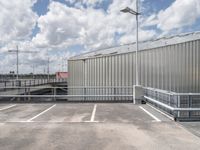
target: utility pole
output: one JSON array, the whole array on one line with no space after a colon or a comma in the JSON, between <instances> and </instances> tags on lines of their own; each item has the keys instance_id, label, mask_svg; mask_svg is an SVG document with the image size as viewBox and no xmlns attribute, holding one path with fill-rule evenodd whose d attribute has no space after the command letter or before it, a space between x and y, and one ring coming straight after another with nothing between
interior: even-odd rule
<instances>
[{"instance_id":1,"label":"utility pole","mask_svg":"<svg viewBox=\"0 0 200 150\"><path fill-rule=\"evenodd\" d=\"M19 77L18 78L19 74L19 53L18 44L16 47L17 60L17 81Z\"/></svg>"},{"instance_id":2,"label":"utility pole","mask_svg":"<svg viewBox=\"0 0 200 150\"><path fill-rule=\"evenodd\" d=\"M8 52L12 53L16 53L16 74L17 72L16 78L18 81L19 77L19 53L37 53L37 51L19 51L18 45L17 44L16 49L8 50Z\"/></svg>"},{"instance_id":3,"label":"utility pole","mask_svg":"<svg viewBox=\"0 0 200 150\"><path fill-rule=\"evenodd\" d=\"M66 58L62 57L62 72L66 71L65 70L65 59Z\"/></svg>"},{"instance_id":4,"label":"utility pole","mask_svg":"<svg viewBox=\"0 0 200 150\"><path fill-rule=\"evenodd\" d=\"M35 66L33 64L32 66L32 70L33 68L32 73L32 78L34 79Z\"/></svg>"},{"instance_id":5,"label":"utility pole","mask_svg":"<svg viewBox=\"0 0 200 150\"><path fill-rule=\"evenodd\" d=\"M16 53L16 69L17 67L16 72L16 77L17 81L19 77L18 78L19 72L19 52L18 45L17 45L15 50L8 50L8 52L14 53L12 52Z\"/></svg>"},{"instance_id":6,"label":"utility pole","mask_svg":"<svg viewBox=\"0 0 200 150\"><path fill-rule=\"evenodd\" d=\"M49 70L49 62L50 64L49 55L48 58L48 64L47 68L48 78L48 82L50 77Z\"/></svg>"},{"instance_id":7,"label":"utility pole","mask_svg":"<svg viewBox=\"0 0 200 150\"><path fill-rule=\"evenodd\" d=\"M61 58L62 66L62 73L64 69L63 57Z\"/></svg>"}]
</instances>

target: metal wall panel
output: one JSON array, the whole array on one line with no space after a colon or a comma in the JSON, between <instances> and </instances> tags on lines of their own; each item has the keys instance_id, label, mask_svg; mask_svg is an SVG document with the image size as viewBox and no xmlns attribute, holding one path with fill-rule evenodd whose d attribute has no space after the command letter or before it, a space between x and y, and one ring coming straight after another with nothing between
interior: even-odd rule
<instances>
[{"instance_id":1,"label":"metal wall panel","mask_svg":"<svg viewBox=\"0 0 200 150\"><path fill-rule=\"evenodd\" d=\"M142 50L138 52L139 78L139 82L141 85L156 88L178 92L200 92L200 76L200 40L196 40L183 43L156 48L147 50ZM135 52L131 52L129 53L89 58L83 60L79 59L75 60L69 60L68 63L69 74L69 78L68 82L69 86L131 86L135 84L135 73L136 75L135 66ZM103 89L98 92L110 92Z\"/></svg>"}]
</instances>

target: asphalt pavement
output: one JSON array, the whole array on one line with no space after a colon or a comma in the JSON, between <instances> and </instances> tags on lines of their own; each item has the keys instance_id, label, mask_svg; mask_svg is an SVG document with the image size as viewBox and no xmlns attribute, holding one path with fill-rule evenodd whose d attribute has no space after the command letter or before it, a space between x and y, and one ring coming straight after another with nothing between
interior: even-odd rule
<instances>
[{"instance_id":1,"label":"asphalt pavement","mask_svg":"<svg viewBox=\"0 0 200 150\"><path fill-rule=\"evenodd\" d=\"M200 138L192 130L192 132L188 129L193 127L191 122L186 125L181 123L181 124L172 120L165 115L148 105L134 105L130 103L123 104L121 103L74 103L35 103L29 104L9 103L7 104L0 104L0 149L5 150L14 150L18 149L23 150L55 150L123 150L146 150L144 149L153 150L199 150L200 144ZM194 130L200 130L200 124L196 124Z\"/></svg>"}]
</instances>

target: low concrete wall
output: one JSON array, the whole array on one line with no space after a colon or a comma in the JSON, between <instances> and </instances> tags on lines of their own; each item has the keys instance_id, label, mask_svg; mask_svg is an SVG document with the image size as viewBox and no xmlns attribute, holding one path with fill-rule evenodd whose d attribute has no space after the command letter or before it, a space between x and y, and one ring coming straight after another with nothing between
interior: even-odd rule
<instances>
[{"instance_id":1,"label":"low concrete wall","mask_svg":"<svg viewBox=\"0 0 200 150\"><path fill-rule=\"evenodd\" d=\"M144 92L143 86L139 85L134 85L133 88L133 103L136 104L141 104L143 100Z\"/></svg>"}]
</instances>

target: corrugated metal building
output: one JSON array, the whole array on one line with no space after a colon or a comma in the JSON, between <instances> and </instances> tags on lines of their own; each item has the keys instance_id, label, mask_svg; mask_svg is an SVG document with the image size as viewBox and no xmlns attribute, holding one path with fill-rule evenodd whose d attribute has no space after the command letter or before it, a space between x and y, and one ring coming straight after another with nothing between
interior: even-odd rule
<instances>
[{"instance_id":1,"label":"corrugated metal building","mask_svg":"<svg viewBox=\"0 0 200 150\"><path fill-rule=\"evenodd\" d=\"M195 93L200 92L200 32L195 32L166 38L162 38L155 40L143 42L139 43L138 61L139 69L139 84L146 87L150 87L182 93L186 92L190 92ZM133 86L135 83L135 44L126 45L100 50L94 51L70 58L68 61L69 78L68 83L69 86ZM71 91L71 94L76 93L83 93L77 90L75 91Z\"/></svg>"}]
</instances>

